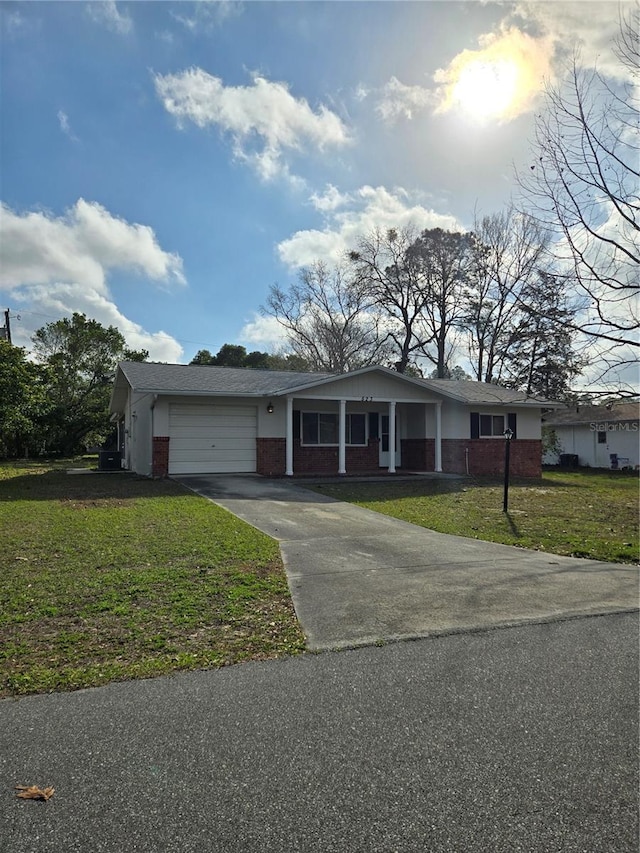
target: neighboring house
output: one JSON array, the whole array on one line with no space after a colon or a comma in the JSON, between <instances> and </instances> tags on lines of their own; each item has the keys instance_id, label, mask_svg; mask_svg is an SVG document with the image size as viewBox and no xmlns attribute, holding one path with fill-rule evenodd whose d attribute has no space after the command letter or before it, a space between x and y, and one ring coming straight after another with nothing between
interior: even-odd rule
<instances>
[{"instance_id":1,"label":"neighboring house","mask_svg":"<svg viewBox=\"0 0 640 853\"><path fill-rule=\"evenodd\" d=\"M554 431L559 448L558 452L546 452L543 459L544 464L559 464L559 454L572 454L578 456L578 465L602 468L612 468L635 467L639 465L640 413L640 402L615 403L610 406L575 406L544 415L543 422L545 427Z\"/></svg>"},{"instance_id":2,"label":"neighboring house","mask_svg":"<svg viewBox=\"0 0 640 853\"><path fill-rule=\"evenodd\" d=\"M533 478L541 475L541 408L553 405L498 386L470 381L415 379L382 367L370 367L343 374L303 373L206 366L124 362L118 366L110 406L113 422L117 424L123 467L142 475L159 476L194 473L255 472L268 476L394 471L438 471L475 474L499 474L503 469L505 430L509 427L515 433L511 445L511 472Z\"/></svg>"}]
</instances>

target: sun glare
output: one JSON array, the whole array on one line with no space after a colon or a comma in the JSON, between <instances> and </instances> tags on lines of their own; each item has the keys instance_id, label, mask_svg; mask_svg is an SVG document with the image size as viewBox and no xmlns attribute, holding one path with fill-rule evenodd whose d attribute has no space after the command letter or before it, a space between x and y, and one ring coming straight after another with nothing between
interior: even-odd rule
<instances>
[{"instance_id":1,"label":"sun glare","mask_svg":"<svg viewBox=\"0 0 640 853\"><path fill-rule=\"evenodd\" d=\"M480 119L499 118L506 115L517 94L519 73L517 63L507 60L487 60L473 59L460 70L458 78L451 91L451 100L456 103L468 113Z\"/></svg>"}]
</instances>

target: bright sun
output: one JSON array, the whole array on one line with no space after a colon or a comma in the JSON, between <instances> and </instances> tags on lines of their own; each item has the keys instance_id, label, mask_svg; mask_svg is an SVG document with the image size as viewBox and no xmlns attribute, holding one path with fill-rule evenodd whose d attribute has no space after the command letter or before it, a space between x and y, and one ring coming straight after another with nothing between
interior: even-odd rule
<instances>
[{"instance_id":1,"label":"bright sun","mask_svg":"<svg viewBox=\"0 0 640 853\"><path fill-rule=\"evenodd\" d=\"M457 82L452 86L451 100L461 106L465 111L480 119L500 118L506 114L517 93L519 72L517 64L509 60L487 60L473 59L460 70Z\"/></svg>"}]
</instances>

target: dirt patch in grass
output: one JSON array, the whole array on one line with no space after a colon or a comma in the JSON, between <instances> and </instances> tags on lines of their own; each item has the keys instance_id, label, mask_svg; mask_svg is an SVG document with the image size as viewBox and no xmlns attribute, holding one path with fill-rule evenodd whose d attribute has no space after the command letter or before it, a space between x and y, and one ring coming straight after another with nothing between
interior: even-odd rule
<instances>
[{"instance_id":1,"label":"dirt patch in grass","mask_svg":"<svg viewBox=\"0 0 640 853\"><path fill-rule=\"evenodd\" d=\"M38 462L32 466L5 466L0 472L0 533L4 545L0 560L0 692L2 696L94 686L112 681L293 654L304 649L304 639L292 605L277 543L222 509L168 481L152 481L125 474L72 476Z\"/></svg>"}]
</instances>

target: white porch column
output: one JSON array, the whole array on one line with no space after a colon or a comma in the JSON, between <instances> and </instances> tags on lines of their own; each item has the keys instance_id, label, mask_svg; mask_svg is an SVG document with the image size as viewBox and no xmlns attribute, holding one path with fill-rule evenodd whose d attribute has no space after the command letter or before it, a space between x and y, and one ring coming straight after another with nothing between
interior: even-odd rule
<instances>
[{"instance_id":1,"label":"white porch column","mask_svg":"<svg viewBox=\"0 0 640 853\"><path fill-rule=\"evenodd\" d=\"M437 473L442 471L442 440L441 417L441 402L437 402L435 409L436 420L435 431L435 464L434 469Z\"/></svg>"},{"instance_id":2,"label":"white porch column","mask_svg":"<svg viewBox=\"0 0 640 853\"><path fill-rule=\"evenodd\" d=\"M286 399L286 465L285 476L293 476L293 398L289 395Z\"/></svg>"},{"instance_id":3,"label":"white porch column","mask_svg":"<svg viewBox=\"0 0 640 853\"><path fill-rule=\"evenodd\" d=\"M396 401L390 401L389 406L389 473L396 473L395 460L396 436L396 420L395 416L396 412Z\"/></svg>"},{"instance_id":4,"label":"white porch column","mask_svg":"<svg viewBox=\"0 0 640 853\"><path fill-rule=\"evenodd\" d=\"M346 400L342 399L339 402L339 439L338 462L338 474L346 474Z\"/></svg>"}]
</instances>

